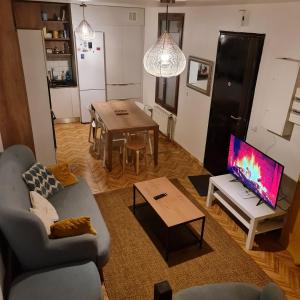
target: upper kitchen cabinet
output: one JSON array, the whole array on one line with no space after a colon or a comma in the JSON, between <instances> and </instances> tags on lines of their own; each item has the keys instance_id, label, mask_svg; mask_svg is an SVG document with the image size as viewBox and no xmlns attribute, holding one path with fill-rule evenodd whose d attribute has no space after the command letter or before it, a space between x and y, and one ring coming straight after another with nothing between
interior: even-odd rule
<instances>
[{"instance_id":1,"label":"upper kitchen cabinet","mask_svg":"<svg viewBox=\"0 0 300 300\"><path fill-rule=\"evenodd\" d=\"M15 1L13 4L16 27L19 29L42 29L41 8L41 7L40 3L36 2L27 2Z\"/></svg>"}]
</instances>

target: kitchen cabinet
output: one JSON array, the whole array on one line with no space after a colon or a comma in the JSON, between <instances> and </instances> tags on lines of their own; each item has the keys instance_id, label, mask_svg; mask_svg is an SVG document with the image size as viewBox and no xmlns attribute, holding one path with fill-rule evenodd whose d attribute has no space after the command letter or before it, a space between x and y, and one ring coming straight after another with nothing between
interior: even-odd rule
<instances>
[{"instance_id":1,"label":"kitchen cabinet","mask_svg":"<svg viewBox=\"0 0 300 300\"><path fill-rule=\"evenodd\" d=\"M19 2L17 1L13 3L16 28L21 29L42 29L43 25L42 26L41 13L41 4L39 3L27 2Z\"/></svg>"},{"instance_id":2,"label":"kitchen cabinet","mask_svg":"<svg viewBox=\"0 0 300 300\"><path fill-rule=\"evenodd\" d=\"M52 105L52 108L58 122L78 121L80 116L79 99L79 93L77 87L66 87L64 88L52 88L50 89Z\"/></svg>"},{"instance_id":3,"label":"kitchen cabinet","mask_svg":"<svg viewBox=\"0 0 300 300\"><path fill-rule=\"evenodd\" d=\"M107 26L105 30L106 66L107 82L107 100L116 99L139 98L141 97L141 84L143 65L142 67L143 55L144 26Z\"/></svg>"}]
</instances>

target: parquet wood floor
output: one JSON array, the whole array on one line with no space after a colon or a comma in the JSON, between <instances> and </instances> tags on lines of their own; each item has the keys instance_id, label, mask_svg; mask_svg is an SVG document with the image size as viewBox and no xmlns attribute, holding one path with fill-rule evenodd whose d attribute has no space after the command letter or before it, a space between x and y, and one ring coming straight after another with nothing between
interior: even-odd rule
<instances>
[{"instance_id":1,"label":"parquet wood floor","mask_svg":"<svg viewBox=\"0 0 300 300\"><path fill-rule=\"evenodd\" d=\"M124 176L122 173L117 150L113 156L113 170L110 174L102 166L102 162L96 158L91 150L91 144L87 142L89 126L78 123L71 124L58 124L55 126L57 138L57 156L58 162L69 162L74 173L85 178L94 193L98 193L128 186L130 186L135 182L158 177L165 176L172 178L178 178L185 188L198 200L200 204L205 205L205 197L200 197L186 176L191 175L197 175L206 173L198 161L179 146L166 140L163 136L160 137L159 146L159 164L156 168L151 160L146 170L142 164L140 173L137 177L132 166L127 166ZM255 245L253 249L249 251L244 249L246 234L236 222L226 212L220 205L216 204L207 210L224 228L241 247L244 251L250 255L270 277L274 281L282 288L290 300L300 299L300 267L295 266L291 257L287 251L281 248L278 239L279 233L275 232L258 236L255 240Z\"/></svg>"}]
</instances>

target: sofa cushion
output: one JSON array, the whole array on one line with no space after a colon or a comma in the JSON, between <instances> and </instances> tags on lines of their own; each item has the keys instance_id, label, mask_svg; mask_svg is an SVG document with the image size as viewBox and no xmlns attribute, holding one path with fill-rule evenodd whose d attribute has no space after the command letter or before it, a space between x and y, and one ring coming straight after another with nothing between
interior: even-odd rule
<instances>
[{"instance_id":1,"label":"sofa cushion","mask_svg":"<svg viewBox=\"0 0 300 300\"><path fill-rule=\"evenodd\" d=\"M63 238L65 237L76 236L84 234L89 234L96 235L97 233L93 227L90 221L90 217L86 216L81 216L83 217L75 218L70 218L62 220L59 221L52 225L50 229L51 233L50 238Z\"/></svg>"},{"instance_id":2,"label":"sofa cushion","mask_svg":"<svg viewBox=\"0 0 300 300\"><path fill-rule=\"evenodd\" d=\"M26 183L30 191L35 191L42 195L43 197L47 198L52 195L56 193L63 188L62 184L54 177L54 175L49 172L44 166L39 163L35 163L27 170L22 175L22 176Z\"/></svg>"},{"instance_id":3,"label":"sofa cushion","mask_svg":"<svg viewBox=\"0 0 300 300\"><path fill-rule=\"evenodd\" d=\"M53 219L50 218L49 215L46 214L45 211L37 208L30 208L30 212L38 217L44 226L48 236L51 232L50 228L54 223Z\"/></svg>"},{"instance_id":4,"label":"sofa cushion","mask_svg":"<svg viewBox=\"0 0 300 300\"><path fill-rule=\"evenodd\" d=\"M47 170L48 170L54 175L57 180L59 180L64 187L71 185L72 185L78 182L78 177L77 179L76 175L71 172L68 164L66 163L62 163L60 164L49 166L47 166Z\"/></svg>"},{"instance_id":5,"label":"sofa cushion","mask_svg":"<svg viewBox=\"0 0 300 300\"><path fill-rule=\"evenodd\" d=\"M98 206L95 199L90 190L85 180L79 177L79 182L76 184L65 188L58 193L54 195L48 199L53 205L56 209L61 219L84 216L83 215L91 217L91 222L93 226L97 232L97 234L94 238L97 240L98 252L98 256L97 260L98 264L103 265L108 261L109 254L110 236L107 228Z\"/></svg>"},{"instance_id":6,"label":"sofa cushion","mask_svg":"<svg viewBox=\"0 0 300 300\"><path fill-rule=\"evenodd\" d=\"M32 191L30 192L30 196L32 207L33 209L37 209L44 212L48 217L50 220L54 221L58 221L59 219L59 217L56 210L53 206L48 200L38 193L34 191Z\"/></svg>"},{"instance_id":7,"label":"sofa cushion","mask_svg":"<svg viewBox=\"0 0 300 300\"><path fill-rule=\"evenodd\" d=\"M227 300L259 300L261 291L256 287L252 285L248 284L240 283L221 283L219 284L209 284L201 286L197 286L185 289L180 291L174 295L173 300L214 300L218 299Z\"/></svg>"},{"instance_id":8,"label":"sofa cushion","mask_svg":"<svg viewBox=\"0 0 300 300\"><path fill-rule=\"evenodd\" d=\"M0 300L3 300L3 288L4 282L5 270L2 256L2 252L1 245L0 246Z\"/></svg>"},{"instance_id":9,"label":"sofa cushion","mask_svg":"<svg viewBox=\"0 0 300 300\"><path fill-rule=\"evenodd\" d=\"M8 299L11 300L68 300L81 300L85 299L92 300L103 300L102 296L99 275L96 267L94 263L90 262L88 263L84 263L66 266L54 269L55 268L47 269L33 273L27 273L22 276L18 277L16 281L12 285L10 290Z\"/></svg>"},{"instance_id":10,"label":"sofa cushion","mask_svg":"<svg viewBox=\"0 0 300 300\"><path fill-rule=\"evenodd\" d=\"M282 291L277 285L273 283L269 283L269 284L265 286L262 290L261 297L260 295L260 300L281 300L286 299Z\"/></svg>"}]
</instances>

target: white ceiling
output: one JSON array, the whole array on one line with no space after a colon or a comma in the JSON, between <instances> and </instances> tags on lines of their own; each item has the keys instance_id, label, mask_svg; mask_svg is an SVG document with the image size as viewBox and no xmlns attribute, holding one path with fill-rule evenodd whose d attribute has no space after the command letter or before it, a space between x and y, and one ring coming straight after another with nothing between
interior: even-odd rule
<instances>
[{"instance_id":1,"label":"white ceiling","mask_svg":"<svg viewBox=\"0 0 300 300\"><path fill-rule=\"evenodd\" d=\"M222 5L243 4L249 4L253 3L257 4L268 3L275 3L300 2L300 0L176 0L175 6L190 6L213 5L217 5L224 4ZM141 7L150 6L159 6L161 5L159 0L84 0L84 2L96 5L133 5ZM35 0L38 1L53 2L76 3L78 4L82 2L82 0ZM174 4L171 5L174 6Z\"/></svg>"}]
</instances>

